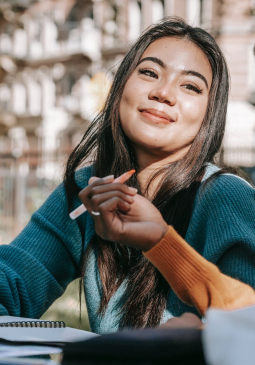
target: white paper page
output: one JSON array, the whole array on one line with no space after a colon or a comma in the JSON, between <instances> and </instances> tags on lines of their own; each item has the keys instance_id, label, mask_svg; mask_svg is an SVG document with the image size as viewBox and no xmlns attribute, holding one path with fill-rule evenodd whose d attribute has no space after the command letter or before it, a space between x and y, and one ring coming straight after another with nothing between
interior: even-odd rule
<instances>
[{"instance_id":1,"label":"white paper page","mask_svg":"<svg viewBox=\"0 0 255 365\"><path fill-rule=\"evenodd\" d=\"M75 329L69 327L63 328L32 328L22 327L24 328L16 327L0 327L0 339L4 339L9 341L32 342L72 342L86 340L99 335L91 332ZM38 320L19 317L5 316L0 316L0 323L10 322L27 321L36 321Z\"/></svg>"},{"instance_id":2,"label":"white paper page","mask_svg":"<svg viewBox=\"0 0 255 365\"><path fill-rule=\"evenodd\" d=\"M206 314L207 323L202 333L203 344L207 363L211 365L255 365L255 306L252 306L241 309L229 311L229 310L209 309Z\"/></svg>"},{"instance_id":3,"label":"white paper page","mask_svg":"<svg viewBox=\"0 0 255 365\"><path fill-rule=\"evenodd\" d=\"M2 327L0 330L0 339L4 339L9 341L32 342L70 342L86 340L97 336L97 334L85 331L69 328L28 328L6 327Z\"/></svg>"},{"instance_id":4,"label":"white paper page","mask_svg":"<svg viewBox=\"0 0 255 365\"><path fill-rule=\"evenodd\" d=\"M6 345L0 344L0 357L1 359L6 358L34 356L37 355L51 354L62 353L62 349L53 347L41 346L20 346Z\"/></svg>"}]
</instances>

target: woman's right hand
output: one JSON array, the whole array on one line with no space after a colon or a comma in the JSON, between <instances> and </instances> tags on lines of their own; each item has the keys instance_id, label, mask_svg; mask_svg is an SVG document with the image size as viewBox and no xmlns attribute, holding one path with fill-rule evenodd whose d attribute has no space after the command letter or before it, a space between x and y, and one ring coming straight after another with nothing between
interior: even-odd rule
<instances>
[{"instance_id":1,"label":"woman's right hand","mask_svg":"<svg viewBox=\"0 0 255 365\"><path fill-rule=\"evenodd\" d=\"M160 241L168 230L168 226L158 209L148 200L142 196L136 193L136 189L130 188L123 184L113 182L114 178L104 179L100 179L93 177L87 187L80 192L79 197L94 219L96 233L103 239L119 243L145 251L149 250ZM96 216L92 214L92 211L101 213Z\"/></svg>"}]
</instances>

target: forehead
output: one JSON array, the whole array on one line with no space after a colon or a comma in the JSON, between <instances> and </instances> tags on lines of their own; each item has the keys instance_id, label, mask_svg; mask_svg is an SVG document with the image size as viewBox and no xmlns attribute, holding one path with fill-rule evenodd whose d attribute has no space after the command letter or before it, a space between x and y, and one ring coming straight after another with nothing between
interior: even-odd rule
<instances>
[{"instance_id":1,"label":"forehead","mask_svg":"<svg viewBox=\"0 0 255 365\"><path fill-rule=\"evenodd\" d=\"M184 69L191 69L198 72L204 71L208 74L212 74L211 67L209 62L206 56L201 49L189 40L176 38L177 37L166 37L159 39L150 44L143 54L141 59L146 57L153 56L161 59L167 66L177 68L181 70Z\"/></svg>"}]
</instances>

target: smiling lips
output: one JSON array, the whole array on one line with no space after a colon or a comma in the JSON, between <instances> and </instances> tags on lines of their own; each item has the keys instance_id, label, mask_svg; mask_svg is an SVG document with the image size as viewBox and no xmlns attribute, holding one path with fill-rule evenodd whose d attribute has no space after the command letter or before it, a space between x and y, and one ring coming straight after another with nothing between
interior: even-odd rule
<instances>
[{"instance_id":1,"label":"smiling lips","mask_svg":"<svg viewBox=\"0 0 255 365\"><path fill-rule=\"evenodd\" d=\"M168 116L168 115L161 111L159 111L155 109L140 109L139 112L147 119L157 124L163 123L164 124L168 124L170 123L175 121Z\"/></svg>"}]
</instances>

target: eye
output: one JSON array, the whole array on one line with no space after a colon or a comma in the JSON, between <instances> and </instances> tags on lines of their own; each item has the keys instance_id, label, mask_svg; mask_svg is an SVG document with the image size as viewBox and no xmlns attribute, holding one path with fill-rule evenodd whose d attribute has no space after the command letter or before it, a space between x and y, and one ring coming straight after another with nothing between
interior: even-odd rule
<instances>
[{"instance_id":1,"label":"eye","mask_svg":"<svg viewBox=\"0 0 255 365\"><path fill-rule=\"evenodd\" d=\"M203 90L192 84L185 84L187 85L182 85L188 90L193 91L197 93L197 94L201 94L203 91Z\"/></svg>"},{"instance_id":2,"label":"eye","mask_svg":"<svg viewBox=\"0 0 255 365\"><path fill-rule=\"evenodd\" d=\"M138 73L141 74L154 78L158 78L158 77L156 73L149 69L140 69L142 68L138 69Z\"/></svg>"}]
</instances>

